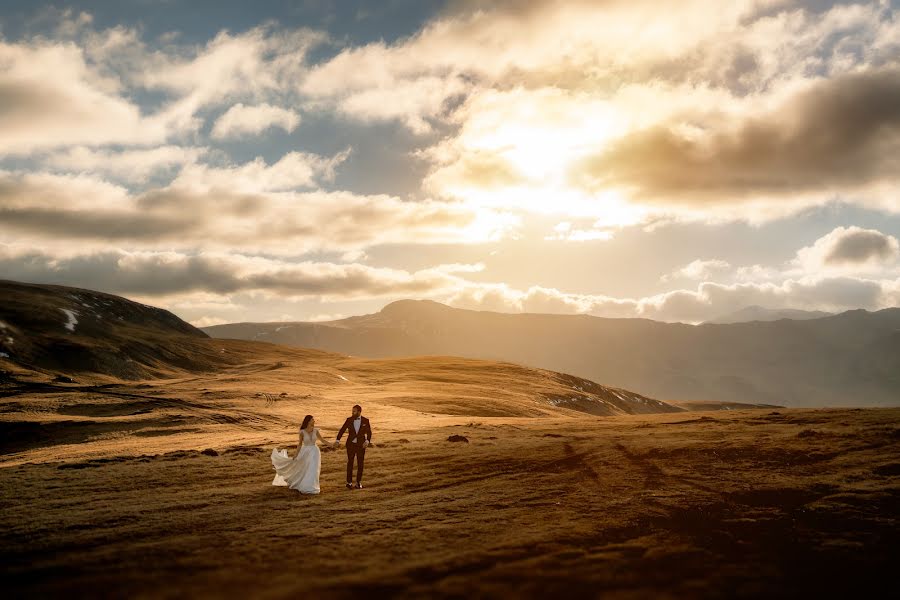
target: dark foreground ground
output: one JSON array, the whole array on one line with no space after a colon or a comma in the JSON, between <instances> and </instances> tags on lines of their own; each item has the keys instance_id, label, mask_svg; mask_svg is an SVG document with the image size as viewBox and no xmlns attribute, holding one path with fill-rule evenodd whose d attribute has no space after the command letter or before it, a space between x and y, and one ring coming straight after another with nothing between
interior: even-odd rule
<instances>
[{"instance_id":1,"label":"dark foreground ground","mask_svg":"<svg viewBox=\"0 0 900 600\"><path fill-rule=\"evenodd\" d=\"M426 419L380 432L379 443L367 456L366 490L343 490L344 451L323 452L322 494L312 498L271 486L270 445L231 445L228 435L207 440L216 456L190 449L142 455L137 437L126 455L3 466L0 470L0 555L3 597L239 597L284 598L323 592L325 597L535 597L546 593L620 598L761 597L857 597L862 590L880 589L882 598L900 595L900 410L793 410L781 409L539 421L477 419L467 424L427 426ZM470 442L448 443L450 434L463 434Z\"/></svg>"}]
</instances>

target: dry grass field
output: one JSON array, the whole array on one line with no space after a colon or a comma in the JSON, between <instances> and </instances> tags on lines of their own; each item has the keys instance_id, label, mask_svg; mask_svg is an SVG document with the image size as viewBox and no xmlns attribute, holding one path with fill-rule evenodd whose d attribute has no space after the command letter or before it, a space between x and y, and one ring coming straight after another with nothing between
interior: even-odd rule
<instances>
[{"instance_id":1,"label":"dry grass field","mask_svg":"<svg viewBox=\"0 0 900 600\"><path fill-rule=\"evenodd\" d=\"M445 358L366 360L249 342L214 340L229 364L203 375L172 371L164 380L124 381L106 376L75 376L75 383L53 383L47 375L10 369L0 397L0 548L4 597L291 597L318 591L329 597L519 597L571 593L592 597L641 598L822 596L877 586L896 595L900 524L900 409L731 409L636 414L650 399L604 404L612 390L556 374L503 363ZM321 496L306 496L272 485L271 448L296 445L298 422L313 413L326 436L332 436L357 401L373 424L374 444L366 458L365 490L343 489L344 451L323 451ZM448 442L450 435L463 435L468 442Z\"/></svg>"}]
</instances>

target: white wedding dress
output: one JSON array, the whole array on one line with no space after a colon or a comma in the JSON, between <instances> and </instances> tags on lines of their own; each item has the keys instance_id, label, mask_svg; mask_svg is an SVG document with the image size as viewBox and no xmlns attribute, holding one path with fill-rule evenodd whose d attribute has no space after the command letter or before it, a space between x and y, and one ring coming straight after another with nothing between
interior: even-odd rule
<instances>
[{"instance_id":1,"label":"white wedding dress","mask_svg":"<svg viewBox=\"0 0 900 600\"><path fill-rule=\"evenodd\" d=\"M303 443L296 457L292 458L288 456L287 450L274 449L271 458L276 475L272 483L273 486L286 486L305 494L318 494L320 490L319 482L321 467L321 453L316 443L318 429L314 429L313 433L309 434L305 431L301 431Z\"/></svg>"}]
</instances>

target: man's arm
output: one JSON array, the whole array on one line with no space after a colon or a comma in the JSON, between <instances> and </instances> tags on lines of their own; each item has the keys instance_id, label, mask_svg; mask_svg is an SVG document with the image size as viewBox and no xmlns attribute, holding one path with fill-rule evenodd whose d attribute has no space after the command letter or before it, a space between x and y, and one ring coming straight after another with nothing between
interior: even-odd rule
<instances>
[{"instance_id":1,"label":"man's arm","mask_svg":"<svg viewBox=\"0 0 900 600\"><path fill-rule=\"evenodd\" d=\"M349 421L349 419L344 422L337 435L336 440L337 441L339 442L344 433L348 427Z\"/></svg>"},{"instance_id":2,"label":"man's arm","mask_svg":"<svg viewBox=\"0 0 900 600\"><path fill-rule=\"evenodd\" d=\"M367 421L366 441L371 442L372 434L371 424L370 421Z\"/></svg>"}]
</instances>

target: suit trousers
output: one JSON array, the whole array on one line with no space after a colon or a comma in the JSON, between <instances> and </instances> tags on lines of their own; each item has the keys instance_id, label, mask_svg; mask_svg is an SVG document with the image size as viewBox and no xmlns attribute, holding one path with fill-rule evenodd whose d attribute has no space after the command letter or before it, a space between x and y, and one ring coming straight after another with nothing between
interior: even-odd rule
<instances>
[{"instance_id":1,"label":"suit trousers","mask_svg":"<svg viewBox=\"0 0 900 600\"><path fill-rule=\"evenodd\" d=\"M363 474L365 452L366 450L362 443L347 442L346 446L347 454L347 482L352 484L352 477L354 462L356 459L357 469L356 479L357 483L361 482Z\"/></svg>"}]
</instances>

